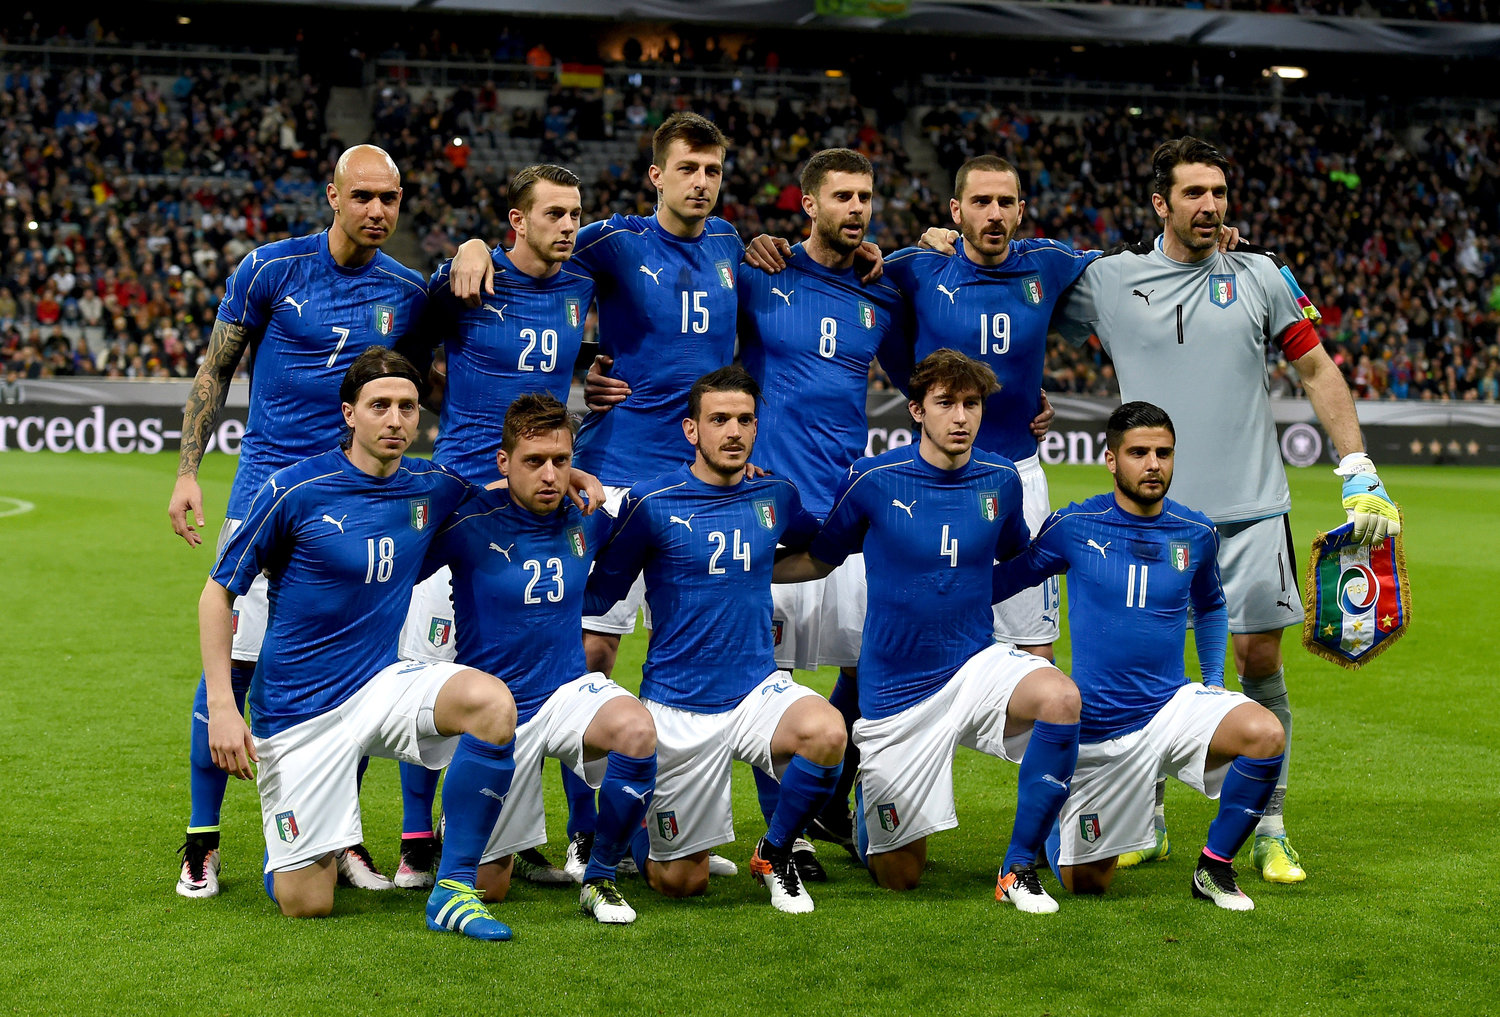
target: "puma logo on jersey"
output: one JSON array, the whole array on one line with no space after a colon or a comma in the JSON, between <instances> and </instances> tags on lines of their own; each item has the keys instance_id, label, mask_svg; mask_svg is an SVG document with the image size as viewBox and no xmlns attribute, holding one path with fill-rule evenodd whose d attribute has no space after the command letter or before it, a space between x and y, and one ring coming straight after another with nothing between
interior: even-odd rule
<instances>
[{"instance_id":1,"label":"puma logo on jersey","mask_svg":"<svg viewBox=\"0 0 1500 1017\"><path fill-rule=\"evenodd\" d=\"M487 303L481 303L481 307L497 315L501 322L504 322L504 311L508 306L508 304L502 304L499 308Z\"/></svg>"},{"instance_id":2,"label":"puma logo on jersey","mask_svg":"<svg viewBox=\"0 0 1500 1017\"><path fill-rule=\"evenodd\" d=\"M1099 551L1102 558L1108 558L1104 550L1111 545L1112 541L1108 541L1102 546L1097 543L1094 539L1090 538L1087 542L1086 546L1093 548Z\"/></svg>"},{"instance_id":3,"label":"puma logo on jersey","mask_svg":"<svg viewBox=\"0 0 1500 1017\"><path fill-rule=\"evenodd\" d=\"M1293 609L1289 599L1287 600L1277 600L1276 602L1277 606L1282 607L1289 611Z\"/></svg>"},{"instance_id":4,"label":"puma logo on jersey","mask_svg":"<svg viewBox=\"0 0 1500 1017\"><path fill-rule=\"evenodd\" d=\"M337 520L325 513L322 517L322 521L329 523L337 528L342 535L344 532L343 522L347 519L347 514Z\"/></svg>"},{"instance_id":5,"label":"puma logo on jersey","mask_svg":"<svg viewBox=\"0 0 1500 1017\"><path fill-rule=\"evenodd\" d=\"M511 552L514 548L516 544L512 543L508 548L501 548L498 544L491 542L489 548L502 554L506 559L508 563L511 562Z\"/></svg>"},{"instance_id":6,"label":"puma logo on jersey","mask_svg":"<svg viewBox=\"0 0 1500 1017\"><path fill-rule=\"evenodd\" d=\"M622 785L620 789L644 804L651 792L649 791L643 793L637 791L629 785Z\"/></svg>"},{"instance_id":7,"label":"puma logo on jersey","mask_svg":"<svg viewBox=\"0 0 1500 1017\"><path fill-rule=\"evenodd\" d=\"M673 515L669 516L669 523L677 523L683 525L692 533L691 520L697 513L689 515L686 519Z\"/></svg>"},{"instance_id":8,"label":"puma logo on jersey","mask_svg":"<svg viewBox=\"0 0 1500 1017\"><path fill-rule=\"evenodd\" d=\"M290 295L286 295L282 303L292 306L296 309L300 319L302 315L302 310L310 300L310 298L304 299L300 304Z\"/></svg>"},{"instance_id":9,"label":"puma logo on jersey","mask_svg":"<svg viewBox=\"0 0 1500 1017\"><path fill-rule=\"evenodd\" d=\"M912 518L912 510L915 504L915 499L909 504L905 504L895 499L892 500L892 505L905 511L909 518Z\"/></svg>"},{"instance_id":10,"label":"puma logo on jersey","mask_svg":"<svg viewBox=\"0 0 1500 1017\"><path fill-rule=\"evenodd\" d=\"M940 283L937 287L940 292L947 296L950 301L950 304L953 304L957 292L957 288L961 288L961 284L953 290L950 290Z\"/></svg>"},{"instance_id":11,"label":"puma logo on jersey","mask_svg":"<svg viewBox=\"0 0 1500 1017\"><path fill-rule=\"evenodd\" d=\"M278 493L280 489L274 478L268 478L268 482L272 490L274 496Z\"/></svg>"},{"instance_id":12,"label":"puma logo on jersey","mask_svg":"<svg viewBox=\"0 0 1500 1017\"><path fill-rule=\"evenodd\" d=\"M1144 293L1137 289L1133 289L1132 292L1133 296L1139 297L1145 301L1148 307L1150 304L1150 296L1154 293L1154 289Z\"/></svg>"},{"instance_id":13,"label":"puma logo on jersey","mask_svg":"<svg viewBox=\"0 0 1500 1017\"><path fill-rule=\"evenodd\" d=\"M782 298L788 307L790 306L790 297L796 290L784 293L778 288L773 287L771 290L772 293Z\"/></svg>"},{"instance_id":14,"label":"puma logo on jersey","mask_svg":"<svg viewBox=\"0 0 1500 1017\"><path fill-rule=\"evenodd\" d=\"M251 258L251 263L253 268L258 262L258 250L254 250L256 251L252 251Z\"/></svg>"},{"instance_id":15,"label":"puma logo on jersey","mask_svg":"<svg viewBox=\"0 0 1500 1017\"><path fill-rule=\"evenodd\" d=\"M660 285L659 280L659 276L664 269L659 269L653 272L644 265L640 265L640 272L646 274L651 277L656 284Z\"/></svg>"}]
</instances>

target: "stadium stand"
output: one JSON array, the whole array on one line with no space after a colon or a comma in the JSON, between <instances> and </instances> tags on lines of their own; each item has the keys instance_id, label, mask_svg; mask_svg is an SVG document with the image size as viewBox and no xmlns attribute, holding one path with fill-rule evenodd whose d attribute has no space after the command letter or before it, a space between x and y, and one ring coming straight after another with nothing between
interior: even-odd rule
<instances>
[{"instance_id":1,"label":"stadium stand","mask_svg":"<svg viewBox=\"0 0 1500 1017\"><path fill-rule=\"evenodd\" d=\"M748 238L763 231L794 238L803 231L795 173L808 152L837 144L863 150L876 165L878 193L871 235L887 252L914 242L927 225L947 222L948 179L960 161L993 150L1018 164L1030 202L1029 230L1085 248L1106 248L1154 234L1144 171L1149 150L1162 138L1194 131L1219 141L1234 161L1233 216L1249 240L1280 250L1324 313L1324 337L1357 393L1368 398L1495 400L1500 396L1500 267L1496 263L1500 134L1477 117L1416 117L1334 100L1287 103L1280 112L1227 102L1215 113L1167 113L1152 107L1023 108L951 87L919 89L912 107L865 107L845 82L783 70L775 53L744 43L731 54L709 34L648 54L625 42L629 64L611 69L610 87L562 85L580 70L551 57L563 44L505 32L475 45L493 61L474 65L463 47L436 31L410 50L370 61L373 139L390 150L406 174L402 231L431 268L468 235L507 242L505 183L517 168L534 161L564 162L584 177L586 219L653 207L645 181L650 132L669 111L687 106L711 115L734 141L719 212ZM179 376L192 374L226 275L250 246L317 227L324 215L320 186L342 141L326 125L327 90L286 64L227 74L204 67L164 77L95 61L88 67L14 63L5 73L0 115L3 278L0 282L0 361L12 377L76 374ZM1059 392L1113 394L1113 372L1099 350L1055 345L1049 356L1047 383ZM1298 394L1295 373L1273 362L1273 391ZM86 34L106 44L110 34L95 23ZM1488 5L1457 6L1483 19Z\"/></svg>"}]
</instances>

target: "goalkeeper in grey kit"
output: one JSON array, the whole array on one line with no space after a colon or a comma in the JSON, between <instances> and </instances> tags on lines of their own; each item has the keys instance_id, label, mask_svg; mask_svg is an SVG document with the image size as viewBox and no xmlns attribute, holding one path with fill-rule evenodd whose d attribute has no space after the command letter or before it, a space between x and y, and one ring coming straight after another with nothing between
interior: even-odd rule
<instances>
[{"instance_id":1,"label":"goalkeeper in grey kit","mask_svg":"<svg viewBox=\"0 0 1500 1017\"><path fill-rule=\"evenodd\" d=\"M1211 518L1221 534L1219 561L1230 618L1235 664L1244 693L1274 712L1285 730L1289 762L1292 727L1280 643L1283 629L1303 621L1289 520L1290 498L1266 385L1266 347L1272 343L1297 369L1314 410L1342 458L1335 472L1344 479L1343 501L1360 540L1374 543L1400 532L1400 518L1365 452L1352 397L1340 371L1323 348L1315 327L1321 316L1276 254L1241 243L1233 252L1217 248L1227 209L1229 163L1212 145L1186 136L1159 146L1153 156L1153 205L1165 228L1155 242L1130 246L1094 261L1059 306L1053 323L1074 343L1096 334L1114 362L1123 401L1147 400L1164 408L1179 425L1174 497ZM1288 768L1284 761L1275 792L1255 836L1253 862L1267 881L1297 883L1307 877L1286 837L1282 811ZM1166 858L1170 850L1158 782L1156 846L1120 860L1121 866Z\"/></svg>"}]
</instances>

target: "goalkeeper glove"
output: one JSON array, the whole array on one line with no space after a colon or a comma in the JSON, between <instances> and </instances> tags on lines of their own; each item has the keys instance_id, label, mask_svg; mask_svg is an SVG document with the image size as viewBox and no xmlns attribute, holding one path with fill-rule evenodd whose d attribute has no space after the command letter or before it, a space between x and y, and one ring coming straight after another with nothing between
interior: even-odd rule
<instances>
[{"instance_id":1,"label":"goalkeeper glove","mask_svg":"<svg viewBox=\"0 0 1500 1017\"><path fill-rule=\"evenodd\" d=\"M1361 544L1379 544L1385 539L1399 534L1401 527L1400 514L1382 484L1368 455L1361 451L1343 457L1335 473L1343 478L1342 503L1348 514L1348 518L1354 525L1353 538Z\"/></svg>"}]
</instances>

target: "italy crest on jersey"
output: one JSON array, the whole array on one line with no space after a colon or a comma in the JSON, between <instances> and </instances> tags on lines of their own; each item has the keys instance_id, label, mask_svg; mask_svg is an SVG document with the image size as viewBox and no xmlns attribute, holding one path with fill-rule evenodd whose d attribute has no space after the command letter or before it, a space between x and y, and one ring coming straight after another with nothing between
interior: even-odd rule
<instances>
[{"instance_id":1,"label":"italy crest on jersey","mask_svg":"<svg viewBox=\"0 0 1500 1017\"><path fill-rule=\"evenodd\" d=\"M776 522L775 504L771 499L763 499L753 502L753 507L757 521L764 528L769 530L774 529Z\"/></svg>"},{"instance_id":2,"label":"italy crest on jersey","mask_svg":"<svg viewBox=\"0 0 1500 1017\"><path fill-rule=\"evenodd\" d=\"M876 324L876 317L874 308L868 303L861 301L858 306L859 314L859 319L862 326L868 330L875 328Z\"/></svg>"},{"instance_id":3,"label":"italy crest on jersey","mask_svg":"<svg viewBox=\"0 0 1500 1017\"><path fill-rule=\"evenodd\" d=\"M448 644L451 639L453 630L453 620L433 617L430 622L428 640L433 647L440 648Z\"/></svg>"},{"instance_id":4,"label":"italy crest on jersey","mask_svg":"<svg viewBox=\"0 0 1500 1017\"><path fill-rule=\"evenodd\" d=\"M377 304L374 308L374 324L376 332L382 336L389 336L394 332L396 312L393 306L384 304Z\"/></svg>"},{"instance_id":5,"label":"italy crest on jersey","mask_svg":"<svg viewBox=\"0 0 1500 1017\"><path fill-rule=\"evenodd\" d=\"M1185 541L1169 541L1169 560L1173 568L1179 572L1186 572L1190 565L1190 544Z\"/></svg>"},{"instance_id":6,"label":"italy crest on jersey","mask_svg":"<svg viewBox=\"0 0 1500 1017\"><path fill-rule=\"evenodd\" d=\"M280 839L289 844L294 842L299 834L299 830L295 818L294 811L289 810L275 815L275 821Z\"/></svg>"},{"instance_id":7,"label":"italy crest on jersey","mask_svg":"<svg viewBox=\"0 0 1500 1017\"><path fill-rule=\"evenodd\" d=\"M1030 305L1040 305L1043 299L1043 287L1039 275L1032 275L1022 279L1022 288L1025 298Z\"/></svg>"},{"instance_id":8,"label":"italy crest on jersey","mask_svg":"<svg viewBox=\"0 0 1500 1017\"><path fill-rule=\"evenodd\" d=\"M1237 296L1235 280L1235 274L1213 274L1209 276L1210 301L1215 305L1222 308L1227 307L1235 301Z\"/></svg>"},{"instance_id":9,"label":"italy crest on jersey","mask_svg":"<svg viewBox=\"0 0 1500 1017\"><path fill-rule=\"evenodd\" d=\"M566 298L566 316L569 327L574 328L578 328L582 322L582 313L580 301L576 298Z\"/></svg>"},{"instance_id":10,"label":"italy crest on jersey","mask_svg":"<svg viewBox=\"0 0 1500 1017\"><path fill-rule=\"evenodd\" d=\"M735 280L733 267L729 261L725 260L719 260L715 264L720 283L723 288L733 290Z\"/></svg>"},{"instance_id":11,"label":"italy crest on jersey","mask_svg":"<svg viewBox=\"0 0 1500 1017\"><path fill-rule=\"evenodd\" d=\"M887 832L894 832L900 826L900 820L894 803L879 804L877 810L881 828Z\"/></svg>"},{"instance_id":12,"label":"italy crest on jersey","mask_svg":"<svg viewBox=\"0 0 1500 1017\"><path fill-rule=\"evenodd\" d=\"M409 503L410 513L410 524L413 529L421 531L426 527L430 519L430 503L428 498L414 499Z\"/></svg>"},{"instance_id":13,"label":"italy crest on jersey","mask_svg":"<svg viewBox=\"0 0 1500 1017\"><path fill-rule=\"evenodd\" d=\"M1079 819L1081 835L1086 842L1093 843L1100 839L1102 831L1098 813L1082 814Z\"/></svg>"},{"instance_id":14,"label":"italy crest on jersey","mask_svg":"<svg viewBox=\"0 0 1500 1017\"><path fill-rule=\"evenodd\" d=\"M567 532L569 548L574 557L582 559L587 551L585 535L581 527L576 526L570 528Z\"/></svg>"},{"instance_id":15,"label":"italy crest on jersey","mask_svg":"<svg viewBox=\"0 0 1500 1017\"><path fill-rule=\"evenodd\" d=\"M675 810L665 812L658 812L656 816L659 836L664 840L673 841L679 832L679 825L675 815Z\"/></svg>"},{"instance_id":16,"label":"italy crest on jersey","mask_svg":"<svg viewBox=\"0 0 1500 1017\"><path fill-rule=\"evenodd\" d=\"M986 491L979 494L980 515L986 522L997 520L999 513L998 493L993 491Z\"/></svg>"}]
</instances>

